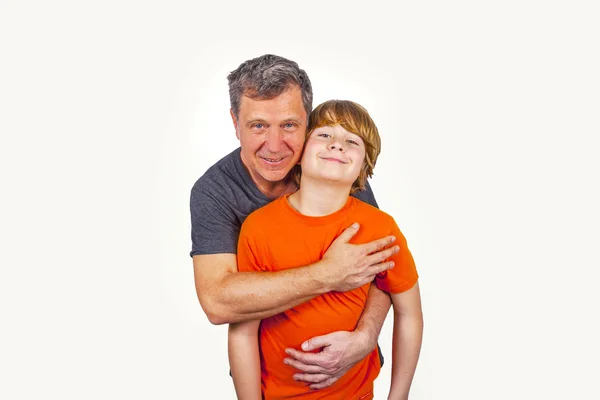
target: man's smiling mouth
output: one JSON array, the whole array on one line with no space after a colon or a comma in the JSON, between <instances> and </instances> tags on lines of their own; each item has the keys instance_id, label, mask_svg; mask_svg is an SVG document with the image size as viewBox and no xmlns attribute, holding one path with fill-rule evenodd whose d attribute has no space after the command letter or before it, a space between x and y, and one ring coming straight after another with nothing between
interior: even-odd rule
<instances>
[{"instance_id":1,"label":"man's smiling mouth","mask_svg":"<svg viewBox=\"0 0 600 400\"><path fill-rule=\"evenodd\" d=\"M274 165L278 165L280 164L288 158L288 156L278 157L265 157L259 156L260 158L264 162L268 164Z\"/></svg>"}]
</instances>

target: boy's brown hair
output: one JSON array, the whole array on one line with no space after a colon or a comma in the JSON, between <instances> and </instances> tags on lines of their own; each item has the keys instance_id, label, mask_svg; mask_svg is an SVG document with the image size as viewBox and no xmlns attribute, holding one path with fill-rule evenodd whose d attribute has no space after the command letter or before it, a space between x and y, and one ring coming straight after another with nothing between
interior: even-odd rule
<instances>
[{"instance_id":1,"label":"boy's brown hair","mask_svg":"<svg viewBox=\"0 0 600 400\"><path fill-rule=\"evenodd\" d=\"M343 100L329 100L319 105L311 112L306 133L306 140L314 130L320 127L339 125L349 132L357 135L363 140L365 147L365 158L359 175L356 181L352 185L350 194L360 190L364 190L368 178L372 177L374 167L381 148L381 142L377 127L365 108L358 104L351 101ZM301 174L301 169L299 165L294 169L294 178L299 185Z\"/></svg>"}]
</instances>

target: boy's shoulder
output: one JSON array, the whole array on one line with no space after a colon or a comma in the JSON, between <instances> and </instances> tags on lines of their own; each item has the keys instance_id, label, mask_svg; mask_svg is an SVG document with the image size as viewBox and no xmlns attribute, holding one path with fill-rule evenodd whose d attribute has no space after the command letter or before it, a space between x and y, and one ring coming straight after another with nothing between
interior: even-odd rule
<instances>
[{"instance_id":1,"label":"boy's shoulder","mask_svg":"<svg viewBox=\"0 0 600 400\"><path fill-rule=\"evenodd\" d=\"M353 214L348 216L347 222L358 222L360 226L358 234L354 239L357 243L364 243L390 235L398 235L399 228L393 217L389 214L369 204L356 199L356 204L353 208Z\"/></svg>"},{"instance_id":2,"label":"boy's shoulder","mask_svg":"<svg viewBox=\"0 0 600 400\"><path fill-rule=\"evenodd\" d=\"M395 223L394 219L392 216L378 208L359 199L353 198L355 205L356 213L362 216L366 219L375 222L386 223Z\"/></svg>"}]
</instances>

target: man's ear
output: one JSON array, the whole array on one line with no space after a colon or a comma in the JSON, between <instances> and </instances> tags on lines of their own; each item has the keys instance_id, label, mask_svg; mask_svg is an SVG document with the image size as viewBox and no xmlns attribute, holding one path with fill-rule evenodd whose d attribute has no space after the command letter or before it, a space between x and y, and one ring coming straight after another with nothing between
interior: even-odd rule
<instances>
[{"instance_id":1,"label":"man's ear","mask_svg":"<svg viewBox=\"0 0 600 400\"><path fill-rule=\"evenodd\" d=\"M240 139L239 135L238 126L238 122L236 118L232 109L230 109L230 113L235 130L236 136L238 139L238 140Z\"/></svg>"}]
</instances>

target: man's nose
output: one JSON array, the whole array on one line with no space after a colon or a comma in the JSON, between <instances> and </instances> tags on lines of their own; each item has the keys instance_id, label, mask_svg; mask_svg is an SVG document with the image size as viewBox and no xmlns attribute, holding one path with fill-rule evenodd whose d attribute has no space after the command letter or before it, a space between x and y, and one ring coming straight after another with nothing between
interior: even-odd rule
<instances>
[{"instance_id":1,"label":"man's nose","mask_svg":"<svg viewBox=\"0 0 600 400\"><path fill-rule=\"evenodd\" d=\"M272 127L266 132L265 142L267 149L271 152L275 153L280 151L283 146L283 133L279 127Z\"/></svg>"}]
</instances>

